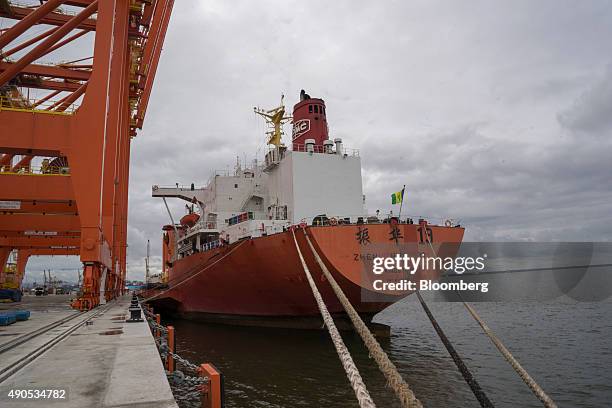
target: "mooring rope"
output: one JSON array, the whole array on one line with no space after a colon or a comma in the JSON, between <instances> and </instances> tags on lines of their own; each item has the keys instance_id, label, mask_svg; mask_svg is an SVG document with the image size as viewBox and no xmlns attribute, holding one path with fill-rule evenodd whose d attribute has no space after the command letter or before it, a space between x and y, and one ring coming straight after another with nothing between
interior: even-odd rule
<instances>
[{"instance_id":1,"label":"mooring rope","mask_svg":"<svg viewBox=\"0 0 612 408\"><path fill-rule=\"evenodd\" d=\"M197 270L198 266L195 267L186 274L187 276L177 283L171 287L157 294L144 299L140 302L146 302L156 298L167 292L172 290L197 276L201 273L210 268L221 261L227 257L247 241L240 242L229 251L221 256L221 257L205 267L201 269L195 273L189 275L193 270Z\"/></svg>"},{"instance_id":2,"label":"mooring rope","mask_svg":"<svg viewBox=\"0 0 612 408\"><path fill-rule=\"evenodd\" d=\"M418 299L435 330L463 377L481 406L488 408L494 407L493 403L491 402L482 388L472 374L442 329L437 322L418 290L417 289L416 294Z\"/></svg>"},{"instance_id":3,"label":"mooring rope","mask_svg":"<svg viewBox=\"0 0 612 408\"><path fill-rule=\"evenodd\" d=\"M407 408L422 407L421 403L416 397L408 385L403 379L394 364L388 357L350 302L318 254L305 230L303 231L311 250L324 275L329 282L335 294L345 310L357 332L361 337L369 352L376 362L380 370L386 378L389 385L393 390L403 406Z\"/></svg>"},{"instance_id":4,"label":"mooring rope","mask_svg":"<svg viewBox=\"0 0 612 408\"><path fill-rule=\"evenodd\" d=\"M474 395L483 408L495 407L486 394L452 344L435 318L418 290L415 292L421 305L440 339L450 355L458 369ZM437 256L436 252L431 242L427 233L425 235L427 240L434 255Z\"/></svg>"},{"instance_id":5,"label":"mooring rope","mask_svg":"<svg viewBox=\"0 0 612 408\"><path fill-rule=\"evenodd\" d=\"M482 319L471 305L466 302L459 291L455 291L470 314L482 328L484 332L498 349L506 360L512 367L539 400L543 403L546 408L557 408L556 404L522 366ZM427 234L425 234L428 242L435 256L437 256L436 252Z\"/></svg>"},{"instance_id":6,"label":"mooring rope","mask_svg":"<svg viewBox=\"0 0 612 408\"><path fill-rule=\"evenodd\" d=\"M344 369L354 391L361 408L375 408L375 404L372 400L370 395L351 356L342 339L327 308L307 266L300 249L295 236L295 232L292 230L293 239L300 259L309 284L324 322L326 326Z\"/></svg>"},{"instance_id":7,"label":"mooring rope","mask_svg":"<svg viewBox=\"0 0 612 408\"><path fill-rule=\"evenodd\" d=\"M464 305L472 316L478 323L489 338L502 354L506 360L513 368L525 383L529 387L539 400L543 403L546 408L556 408L557 406L555 402L551 399L539 385L529 374L514 357L501 341L491 330L475 311L471 305L464 301L462 301Z\"/></svg>"}]
</instances>

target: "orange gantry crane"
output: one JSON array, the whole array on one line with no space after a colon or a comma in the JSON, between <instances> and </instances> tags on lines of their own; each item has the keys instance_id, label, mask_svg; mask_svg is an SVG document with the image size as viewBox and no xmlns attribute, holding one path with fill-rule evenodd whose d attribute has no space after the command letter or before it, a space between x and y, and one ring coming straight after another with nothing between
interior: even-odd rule
<instances>
[{"instance_id":1,"label":"orange gantry crane","mask_svg":"<svg viewBox=\"0 0 612 408\"><path fill-rule=\"evenodd\" d=\"M121 294L125 285L126 267L129 160L131 139L142 126L174 0L36 0L29 4L0 0L0 20L12 23L0 31L0 275L12 250L17 252L17 277L22 280L27 260L32 255L79 255L83 266L82 291L72 306L81 310L88 310L98 305L102 299L109 300ZM72 54L86 52L83 57L67 61L50 62L42 60Z\"/></svg>"}]
</instances>

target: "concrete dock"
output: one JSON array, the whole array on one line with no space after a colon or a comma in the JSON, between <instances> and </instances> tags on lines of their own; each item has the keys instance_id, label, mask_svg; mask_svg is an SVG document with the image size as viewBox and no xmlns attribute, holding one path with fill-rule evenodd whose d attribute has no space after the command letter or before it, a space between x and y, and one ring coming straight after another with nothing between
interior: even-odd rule
<instances>
[{"instance_id":1,"label":"concrete dock","mask_svg":"<svg viewBox=\"0 0 612 408\"><path fill-rule=\"evenodd\" d=\"M126 323L130 298L126 296L88 312L77 312L70 308L68 295L24 296L23 302L15 304L0 304L0 310L23 309L31 311L31 319L0 327L0 407L27 407L49 405L67 407L177 407L169 385L152 335L146 322ZM44 390L65 390L65 398L17 398L8 396L11 390Z\"/></svg>"}]
</instances>

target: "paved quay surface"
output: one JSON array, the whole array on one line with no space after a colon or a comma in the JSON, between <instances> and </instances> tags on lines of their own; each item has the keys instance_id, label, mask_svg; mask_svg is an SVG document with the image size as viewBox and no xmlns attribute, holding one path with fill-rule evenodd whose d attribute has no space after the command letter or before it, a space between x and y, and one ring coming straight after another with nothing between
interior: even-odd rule
<instances>
[{"instance_id":1,"label":"paved quay surface","mask_svg":"<svg viewBox=\"0 0 612 408\"><path fill-rule=\"evenodd\" d=\"M0 304L0 311L18 308L32 311L30 320L0 327L0 407L34 407L47 405L64 407L177 407L171 391L153 338L146 322L126 323L130 298L126 296L88 312L76 312L69 307L70 295L51 295L43 297L25 296L20 304ZM65 390L65 399L42 398L16 399L8 396L10 390Z\"/></svg>"}]
</instances>

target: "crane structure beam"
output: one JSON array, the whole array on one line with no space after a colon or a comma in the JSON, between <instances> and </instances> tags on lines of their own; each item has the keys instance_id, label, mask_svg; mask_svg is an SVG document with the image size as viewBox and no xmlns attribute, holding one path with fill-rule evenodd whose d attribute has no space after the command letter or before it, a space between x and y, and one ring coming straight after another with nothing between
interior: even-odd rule
<instances>
[{"instance_id":1,"label":"crane structure beam","mask_svg":"<svg viewBox=\"0 0 612 408\"><path fill-rule=\"evenodd\" d=\"M61 0L50 0L38 7L39 8L30 9L30 12L18 19L21 20L4 32L0 38L0 49L3 48L28 30L32 26L39 23L45 16L51 13L65 1ZM9 18L14 18L9 11ZM11 7L12 12L13 7Z\"/></svg>"},{"instance_id":2,"label":"crane structure beam","mask_svg":"<svg viewBox=\"0 0 612 408\"><path fill-rule=\"evenodd\" d=\"M30 256L78 256L80 253L80 238L77 232L72 235L60 235L48 236L30 235L22 233L16 236L14 232L0 231L0 263L3 267L2 271L0 271L0 282L4 282L8 279L11 283L13 287L21 287L22 282L25 275L26 266ZM4 272L4 267L8 259L9 254L13 251L17 251L17 264L16 273L8 276L1 276ZM6 236L6 234L14 234L10 236Z\"/></svg>"},{"instance_id":3,"label":"crane structure beam","mask_svg":"<svg viewBox=\"0 0 612 408\"><path fill-rule=\"evenodd\" d=\"M12 164L11 165L14 155L15 154L10 154L6 153L8 154L2 154L0 157L0 166L11 166Z\"/></svg>"},{"instance_id":4,"label":"crane structure beam","mask_svg":"<svg viewBox=\"0 0 612 408\"><path fill-rule=\"evenodd\" d=\"M4 174L0 173L0 201L25 201L44 200L55 201L70 200L74 201L73 184L71 180L71 176L53 175L28 175ZM0 120L4 114L0 113ZM0 229L2 229L2 224L0 224Z\"/></svg>"},{"instance_id":5,"label":"crane structure beam","mask_svg":"<svg viewBox=\"0 0 612 408\"><path fill-rule=\"evenodd\" d=\"M59 239L62 238L74 238L80 236L80 230L64 230L49 232L22 231L14 231L0 230L0 238L33 238L38 237ZM40 245L49 246L44 243ZM8 246L8 244L3 244L4 246Z\"/></svg>"},{"instance_id":6,"label":"crane structure beam","mask_svg":"<svg viewBox=\"0 0 612 408\"><path fill-rule=\"evenodd\" d=\"M59 201L49 201L23 200L15 203L18 203L14 206L19 208L0 208L0 214L43 214L57 215L61 214L68 215L78 215L78 210L76 205L77 204L69 200Z\"/></svg>"},{"instance_id":7,"label":"crane structure beam","mask_svg":"<svg viewBox=\"0 0 612 408\"><path fill-rule=\"evenodd\" d=\"M2 56L6 58L7 57L32 45L44 38L45 38L54 32L58 28L55 27L31 38L14 47L9 50L2 50Z\"/></svg>"},{"instance_id":8,"label":"crane structure beam","mask_svg":"<svg viewBox=\"0 0 612 408\"><path fill-rule=\"evenodd\" d=\"M29 169L33 156L29 155L24 155L17 163L12 166L10 171L12 172L16 172L20 170L25 168Z\"/></svg>"},{"instance_id":9,"label":"crane structure beam","mask_svg":"<svg viewBox=\"0 0 612 408\"><path fill-rule=\"evenodd\" d=\"M29 214L18 214L6 215L0 214L0 225L3 231L56 231L61 229L70 230L78 230L80 227L79 216L73 215L43 215L37 214L33 215Z\"/></svg>"},{"instance_id":10,"label":"crane structure beam","mask_svg":"<svg viewBox=\"0 0 612 408\"><path fill-rule=\"evenodd\" d=\"M27 64L24 68L19 70L20 74L39 76L49 78L56 78L79 81L84 81L88 80L91 74L90 70L76 69L71 69L64 67L47 65L33 64ZM16 64L15 62L0 62L0 73L4 73L6 71L11 71Z\"/></svg>"},{"instance_id":11,"label":"crane structure beam","mask_svg":"<svg viewBox=\"0 0 612 408\"><path fill-rule=\"evenodd\" d=\"M37 45L0 74L0 86L5 84L28 65L37 59L49 52L49 49L57 43L67 34L79 25L82 21L90 16L98 10L98 2L94 1L79 13L69 19L66 23L61 26ZM2 38L0 35L0 43Z\"/></svg>"},{"instance_id":12,"label":"crane structure beam","mask_svg":"<svg viewBox=\"0 0 612 408\"><path fill-rule=\"evenodd\" d=\"M153 13L151 28L148 33L149 38L143 50L143 58L144 62L140 67L140 73L139 86L142 90L142 96L137 107L136 118L136 124L137 128L141 129L143 124L149 99L152 89L153 80L156 72L166 32L174 2L171 0L166 2L158 1Z\"/></svg>"},{"instance_id":13,"label":"crane structure beam","mask_svg":"<svg viewBox=\"0 0 612 408\"><path fill-rule=\"evenodd\" d=\"M0 248L27 248L31 249L34 248L42 249L63 248L67 247L72 248L78 248L80 244L80 238L78 235L72 236L52 236L32 235L12 236L6 237L2 235L5 232L0 232Z\"/></svg>"},{"instance_id":14,"label":"crane structure beam","mask_svg":"<svg viewBox=\"0 0 612 408\"><path fill-rule=\"evenodd\" d=\"M32 112L3 110L0 106L0 114L2 118L0 122L0 153L31 154L38 156L52 155L57 154L58 156L66 153L70 146L70 136L71 118L66 115L54 115L38 114L32 115Z\"/></svg>"},{"instance_id":15,"label":"crane structure beam","mask_svg":"<svg viewBox=\"0 0 612 408\"><path fill-rule=\"evenodd\" d=\"M20 21L0 34L0 50L8 46L21 52L17 60L0 62L0 90L10 89L5 98L20 98L24 88L45 89L52 92L24 108L6 110L0 101L0 158L10 166L19 159L28 164L31 159L13 158L17 155L32 157L56 157L65 159L68 174L14 174L0 168L0 201L20 203L0 205L0 250L18 248L26 259L36 251L41 254L77 251L84 268L82 294L72 305L77 309L88 310L121 294L126 280L128 188L131 139L142 126L174 0L47 0L38 7L25 10L13 6L9 17ZM65 46L83 34L83 30L94 32L93 57L52 65L39 64L39 58ZM50 24L57 27L25 45L14 43L34 24ZM56 10L60 4L82 7L75 15L63 15ZM61 92L67 92L58 100L51 100ZM40 109L42 102L50 106ZM65 108L79 105L75 110ZM90 61L76 65L83 60Z\"/></svg>"},{"instance_id":16,"label":"crane structure beam","mask_svg":"<svg viewBox=\"0 0 612 408\"><path fill-rule=\"evenodd\" d=\"M56 248L37 248L23 249L19 251L26 251L31 256L61 256L74 255L79 256L79 247L58 247Z\"/></svg>"},{"instance_id":17,"label":"crane structure beam","mask_svg":"<svg viewBox=\"0 0 612 408\"><path fill-rule=\"evenodd\" d=\"M12 248L8 247L4 247L0 246L0 264L2 267L0 270L0 275L2 275L5 266L10 254L12 250Z\"/></svg>"},{"instance_id":18,"label":"crane structure beam","mask_svg":"<svg viewBox=\"0 0 612 408\"><path fill-rule=\"evenodd\" d=\"M37 24L43 24L60 26L66 23L71 17L70 15L54 12L50 12L38 21ZM13 6L11 8L11 12L5 12L0 9L0 17L20 20L28 16L32 9L27 7ZM80 23L77 28L89 31L96 30L96 20L89 18Z\"/></svg>"},{"instance_id":19,"label":"crane structure beam","mask_svg":"<svg viewBox=\"0 0 612 408\"><path fill-rule=\"evenodd\" d=\"M33 89L38 89L58 91L73 92L79 88L81 84L79 83L67 81L59 81L40 79L39 77L33 78L25 77L21 77L20 82L21 86L26 86Z\"/></svg>"},{"instance_id":20,"label":"crane structure beam","mask_svg":"<svg viewBox=\"0 0 612 408\"><path fill-rule=\"evenodd\" d=\"M0 284L4 283L5 279L5 266L8 260L13 248L11 247L6 247L0 246Z\"/></svg>"}]
</instances>

